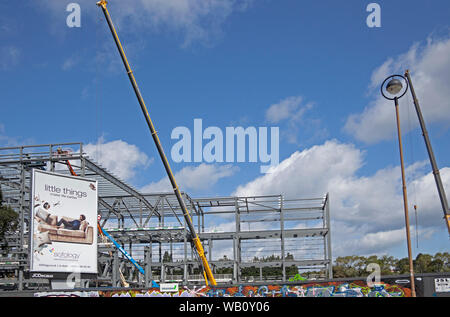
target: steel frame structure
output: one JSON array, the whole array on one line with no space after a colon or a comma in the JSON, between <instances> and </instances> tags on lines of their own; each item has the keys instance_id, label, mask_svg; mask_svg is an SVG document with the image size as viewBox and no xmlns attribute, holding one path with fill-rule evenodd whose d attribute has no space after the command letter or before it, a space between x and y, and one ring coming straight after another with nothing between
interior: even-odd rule
<instances>
[{"instance_id":1,"label":"steel frame structure","mask_svg":"<svg viewBox=\"0 0 450 317\"><path fill-rule=\"evenodd\" d=\"M98 211L102 218L100 223L145 270L145 276L141 275L133 265L125 259L111 243L99 241L98 250L99 273L97 279L81 280L80 285L84 287L95 286L120 286L120 269L130 286L149 287L153 279L159 282L176 281L184 285L205 284L199 263L180 207L174 193L142 193L131 186L89 158L83 151L83 143L63 143L0 148L0 184L3 195L4 204L11 206L19 214L19 226L16 232L5 237L0 255L0 288L9 283L14 290L50 288L49 280L28 278L26 273L29 267L28 237L28 225L30 217L30 180L32 168L39 168L63 174L70 174L67 164L68 159L78 175L98 181L99 202ZM301 270L319 270L324 278L332 278L332 262L330 228L330 203L328 194L323 197L303 199L286 199L282 195L243 197L192 198L186 193L181 194L190 213L209 262L218 283L237 283L263 280L263 269L270 267L279 267L281 272L280 276L272 276L272 283L288 281L289 277L286 271L288 267L295 266ZM259 275L246 280L242 275L242 270L250 267L259 270ZM220 269L232 268L232 275L216 274Z\"/></svg>"}]
</instances>

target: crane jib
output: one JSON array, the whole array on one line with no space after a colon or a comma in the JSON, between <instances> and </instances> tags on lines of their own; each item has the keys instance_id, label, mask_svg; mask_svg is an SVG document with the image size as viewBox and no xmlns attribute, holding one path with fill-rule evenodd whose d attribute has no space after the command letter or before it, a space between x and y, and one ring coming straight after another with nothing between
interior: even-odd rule
<instances>
[{"instance_id":1,"label":"crane jib","mask_svg":"<svg viewBox=\"0 0 450 317\"><path fill-rule=\"evenodd\" d=\"M207 278L212 285L216 285L216 282L207 260L200 240L196 233L190 216L172 172L170 166L159 139L142 96L139 89L123 48L116 31L106 6L108 1L102 0L96 4L101 7L115 42L129 78L149 128L153 139L173 189L189 229L190 234L198 255L206 277L205 281L208 283Z\"/></svg>"}]
</instances>

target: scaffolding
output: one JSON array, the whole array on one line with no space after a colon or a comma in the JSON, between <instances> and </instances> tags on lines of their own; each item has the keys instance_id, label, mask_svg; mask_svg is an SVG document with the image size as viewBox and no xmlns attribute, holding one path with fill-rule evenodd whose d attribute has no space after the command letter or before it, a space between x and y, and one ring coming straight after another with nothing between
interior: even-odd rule
<instances>
[{"instance_id":1,"label":"scaffolding","mask_svg":"<svg viewBox=\"0 0 450 317\"><path fill-rule=\"evenodd\" d=\"M158 282L177 282L184 285L204 285L204 280L183 215L174 193L142 193L91 159L83 151L83 143L64 143L0 148L0 184L5 205L11 206L19 215L19 225L16 232L7 234L1 243L0 264L0 290L49 289L50 281L44 278L33 278L29 274L29 252L28 248L30 212L30 181L32 168L69 175L68 162L77 175L98 181L98 212L101 217L100 225L145 269L145 276L141 276L133 264L127 261L112 243L98 239L98 273L96 277L81 281L84 287L120 286L123 279L132 287L150 287L152 279ZM297 273L314 272L318 278L332 278L332 263L330 229L330 203L328 194L323 197L302 199L286 199L282 195L239 197L194 198L183 192L182 196L188 209L212 270L218 283L237 283L269 280L273 283L283 283L292 278L292 267ZM267 274L268 268L276 268L272 274ZM257 273L249 275L250 269Z\"/></svg>"}]
</instances>

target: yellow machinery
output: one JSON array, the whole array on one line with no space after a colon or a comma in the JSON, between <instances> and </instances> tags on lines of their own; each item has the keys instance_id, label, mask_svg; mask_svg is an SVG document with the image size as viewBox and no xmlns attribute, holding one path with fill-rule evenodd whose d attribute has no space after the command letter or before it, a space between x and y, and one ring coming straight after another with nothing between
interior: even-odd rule
<instances>
[{"instance_id":1,"label":"yellow machinery","mask_svg":"<svg viewBox=\"0 0 450 317\"><path fill-rule=\"evenodd\" d=\"M153 139L162 161L177 199L179 203L191 235L192 243L196 250L203 268L203 276L204 274L206 284L217 285L208 262L206 258L202 244L198 236L195 231L191 218L174 177L156 131L152 122L146 106L143 99L134 76L127 59L123 48L121 44L107 8L107 1L103 0L96 3L102 10L114 39L119 52L131 83L151 133Z\"/></svg>"}]
</instances>

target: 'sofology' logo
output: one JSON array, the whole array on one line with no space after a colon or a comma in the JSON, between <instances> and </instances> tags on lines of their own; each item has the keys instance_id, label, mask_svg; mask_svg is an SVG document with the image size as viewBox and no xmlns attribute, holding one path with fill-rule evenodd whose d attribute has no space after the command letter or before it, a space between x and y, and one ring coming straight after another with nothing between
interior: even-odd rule
<instances>
[{"instance_id":1,"label":"'sofology' logo","mask_svg":"<svg viewBox=\"0 0 450 317\"><path fill-rule=\"evenodd\" d=\"M62 251L60 252L55 252L54 248L52 253L52 251L50 251L53 256L55 259L64 260L69 260L78 261L79 257L80 259L80 254L76 253L71 253Z\"/></svg>"}]
</instances>

